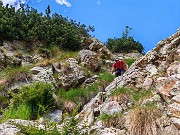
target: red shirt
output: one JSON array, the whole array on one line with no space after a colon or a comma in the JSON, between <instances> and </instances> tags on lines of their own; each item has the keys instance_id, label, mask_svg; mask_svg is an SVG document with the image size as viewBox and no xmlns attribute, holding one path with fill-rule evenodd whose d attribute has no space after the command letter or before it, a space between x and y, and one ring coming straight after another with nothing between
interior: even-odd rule
<instances>
[{"instance_id":1,"label":"red shirt","mask_svg":"<svg viewBox=\"0 0 180 135\"><path fill-rule=\"evenodd\" d=\"M118 68L122 70L123 68L123 64L124 64L126 63L122 60L119 60L115 62L112 66L112 68L118 69L116 68Z\"/></svg>"}]
</instances>

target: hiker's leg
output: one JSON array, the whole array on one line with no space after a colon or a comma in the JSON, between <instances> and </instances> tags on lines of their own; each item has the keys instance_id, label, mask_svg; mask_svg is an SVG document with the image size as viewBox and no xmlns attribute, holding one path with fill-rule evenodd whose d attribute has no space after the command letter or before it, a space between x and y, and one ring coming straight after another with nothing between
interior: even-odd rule
<instances>
[{"instance_id":1,"label":"hiker's leg","mask_svg":"<svg viewBox=\"0 0 180 135\"><path fill-rule=\"evenodd\" d=\"M119 76L118 75L118 72L115 72L115 77Z\"/></svg>"},{"instance_id":2,"label":"hiker's leg","mask_svg":"<svg viewBox=\"0 0 180 135\"><path fill-rule=\"evenodd\" d=\"M116 77L120 76L120 70L116 69L115 74Z\"/></svg>"},{"instance_id":3,"label":"hiker's leg","mask_svg":"<svg viewBox=\"0 0 180 135\"><path fill-rule=\"evenodd\" d=\"M124 69L122 69L120 73L122 75L124 73Z\"/></svg>"},{"instance_id":4,"label":"hiker's leg","mask_svg":"<svg viewBox=\"0 0 180 135\"><path fill-rule=\"evenodd\" d=\"M117 77L121 75L121 72L119 70L117 73Z\"/></svg>"},{"instance_id":5,"label":"hiker's leg","mask_svg":"<svg viewBox=\"0 0 180 135\"><path fill-rule=\"evenodd\" d=\"M120 76L121 75L121 71L118 67L118 69L116 69L116 77Z\"/></svg>"}]
</instances>

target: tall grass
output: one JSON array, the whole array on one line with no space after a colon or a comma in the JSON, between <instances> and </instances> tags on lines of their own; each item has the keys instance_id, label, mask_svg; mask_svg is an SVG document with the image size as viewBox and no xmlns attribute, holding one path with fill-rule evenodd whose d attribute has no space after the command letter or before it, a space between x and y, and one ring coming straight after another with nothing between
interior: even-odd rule
<instances>
[{"instance_id":1,"label":"tall grass","mask_svg":"<svg viewBox=\"0 0 180 135\"><path fill-rule=\"evenodd\" d=\"M6 119L20 119L29 120L32 112L31 109L31 107L24 103L17 105L11 108L11 107L5 110L4 115Z\"/></svg>"},{"instance_id":2,"label":"tall grass","mask_svg":"<svg viewBox=\"0 0 180 135\"><path fill-rule=\"evenodd\" d=\"M152 95L152 92L149 90L145 90L141 89L143 90L134 91L132 94L132 96L135 102L140 101L142 99L146 97L148 97Z\"/></svg>"},{"instance_id":3,"label":"tall grass","mask_svg":"<svg viewBox=\"0 0 180 135\"><path fill-rule=\"evenodd\" d=\"M113 80L114 76L107 72L105 72L100 74L98 80L92 84L88 86L85 88L80 87L78 88L72 88L67 91L63 89L58 89L57 94L57 96L59 96L61 100L65 101L68 100L78 103L80 98L90 99L88 98L92 96L91 95L97 94L100 90L100 88L99 87L103 85L104 82L103 81L111 82Z\"/></svg>"},{"instance_id":4,"label":"tall grass","mask_svg":"<svg viewBox=\"0 0 180 135\"><path fill-rule=\"evenodd\" d=\"M133 110L132 111L130 115L130 126L129 131L130 135L154 135L158 134L158 128L156 122L157 119L161 117L160 111L156 108L151 108L145 107L147 108L137 108Z\"/></svg>"},{"instance_id":5,"label":"tall grass","mask_svg":"<svg viewBox=\"0 0 180 135\"><path fill-rule=\"evenodd\" d=\"M126 87L120 87L122 88L118 88L110 94L112 95L110 96L117 96L121 94L125 94L132 93L132 90L130 88Z\"/></svg>"},{"instance_id":6,"label":"tall grass","mask_svg":"<svg viewBox=\"0 0 180 135\"><path fill-rule=\"evenodd\" d=\"M44 113L51 109L53 107L54 99L52 98L52 94L51 85L46 83L35 83L30 86L26 87L23 87L21 91L20 90L18 94L13 94L12 92L12 97L13 97L11 105L5 110L4 114L5 118L10 118L29 119L35 119L40 116Z\"/></svg>"},{"instance_id":7,"label":"tall grass","mask_svg":"<svg viewBox=\"0 0 180 135\"><path fill-rule=\"evenodd\" d=\"M101 81L104 80L102 81L112 82L114 79L115 78L114 75L110 74L112 73L106 72L102 72L104 73L100 73L99 76L99 80Z\"/></svg>"},{"instance_id":8,"label":"tall grass","mask_svg":"<svg viewBox=\"0 0 180 135\"><path fill-rule=\"evenodd\" d=\"M1 77L0 81L1 79L5 79L7 80L6 84L7 83L6 85L9 86L14 83L17 82L21 81L24 82L30 78L31 76L30 72L29 74L29 68L30 70L31 66L28 66L24 67L19 67L13 68L15 67L9 67L5 69L0 72L0 79Z\"/></svg>"},{"instance_id":9,"label":"tall grass","mask_svg":"<svg viewBox=\"0 0 180 135\"><path fill-rule=\"evenodd\" d=\"M64 101L68 100L72 101L76 103L78 103L80 98L86 98L88 94L89 93L85 90L81 88L75 88L71 89L67 91L63 90L65 89L60 89L58 90L58 94L57 94L60 98L60 100L61 98L63 102Z\"/></svg>"}]
</instances>

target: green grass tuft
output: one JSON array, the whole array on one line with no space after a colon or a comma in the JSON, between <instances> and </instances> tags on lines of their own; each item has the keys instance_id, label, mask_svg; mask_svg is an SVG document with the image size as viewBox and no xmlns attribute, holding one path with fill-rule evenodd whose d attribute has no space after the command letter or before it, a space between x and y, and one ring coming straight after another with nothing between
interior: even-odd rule
<instances>
[{"instance_id":1,"label":"green grass tuft","mask_svg":"<svg viewBox=\"0 0 180 135\"><path fill-rule=\"evenodd\" d=\"M124 59L124 61L128 64L129 68L136 60L137 59L131 59L133 58L129 59Z\"/></svg>"},{"instance_id":2,"label":"green grass tuft","mask_svg":"<svg viewBox=\"0 0 180 135\"><path fill-rule=\"evenodd\" d=\"M114 80L114 77L115 79L114 75L110 74L112 73L106 72L102 72L104 73L100 73L99 78L99 80L103 81L102 80L104 81L111 82Z\"/></svg>"},{"instance_id":3,"label":"green grass tuft","mask_svg":"<svg viewBox=\"0 0 180 135\"><path fill-rule=\"evenodd\" d=\"M132 93L132 90L130 88L124 87L122 87L117 89L111 93L111 96L119 96L121 94L128 94Z\"/></svg>"},{"instance_id":4,"label":"green grass tuft","mask_svg":"<svg viewBox=\"0 0 180 135\"><path fill-rule=\"evenodd\" d=\"M138 101L144 97L146 97L152 95L151 91L149 90L137 90L139 91L134 91L132 94L132 98L135 99L133 100L137 102Z\"/></svg>"},{"instance_id":5,"label":"green grass tuft","mask_svg":"<svg viewBox=\"0 0 180 135\"><path fill-rule=\"evenodd\" d=\"M82 97L86 98L88 94L87 91L81 88L74 88L72 89L68 90L70 91L66 91L63 89L59 89L58 91L58 95L62 101L66 101L69 100L74 102L77 103L79 102L79 98L84 98Z\"/></svg>"},{"instance_id":6,"label":"green grass tuft","mask_svg":"<svg viewBox=\"0 0 180 135\"><path fill-rule=\"evenodd\" d=\"M5 118L11 118L28 119L35 119L43 114L49 110L53 107L54 100L52 97L52 89L51 91L52 86L51 85L46 83L42 83L38 82L26 87L23 87L19 93L12 93L12 97L13 97L11 105L5 110L4 114Z\"/></svg>"}]
</instances>

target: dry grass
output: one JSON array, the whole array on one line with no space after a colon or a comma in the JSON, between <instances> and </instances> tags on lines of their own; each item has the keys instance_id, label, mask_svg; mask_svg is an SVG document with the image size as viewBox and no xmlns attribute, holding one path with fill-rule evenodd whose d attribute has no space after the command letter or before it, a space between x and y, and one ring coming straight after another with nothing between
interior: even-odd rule
<instances>
[{"instance_id":1,"label":"dry grass","mask_svg":"<svg viewBox=\"0 0 180 135\"><path fill-rule=\"evenodd\" d=\"M45 60L39 62L35 64L35 66L44 67L45 67L51 64L51 60L47 59L43 59Z\"/></svg>"},{"instance_id":2,"label":"dry grass","mask_svg":"<svg viewBox=\"0 0 180 135\"><path fill-rule=\"evenodd\" d=\"M13 68L15 67L9 67L11 68L7 68L1 72L0 73L0 85L1 83L3 87L9 87L13 84L19 82L27 82L27 80L31 78L31 74L29 74L29 71L30 67L19 67Z\"/></svg>"},{"instance_id":3,"label":"dry grass","mask_svg":"<svg viewBox=\"0 0 180 135\"><path fill-rule=\"evenodd\" d=\"M31 76L28 74L20 71L13 74L10 74L7 78L8 82L8 86L12 85L14 83L21 82L19 81L26 82Z\"/></svg>"},{"instance_id":4,"label":"dry grass","mask_svg":"<svg viewBox=\"0 0 180 135\"><path fill-rule=\"evenodd\" d=\"M160 111L158 109L154 108L137 108L139 109L135 109L131 112L130 117L130 126L129 131L130 135L158 135L158 133L156 121L161 115L160 116Z\"/></svg>"}]
</instances>

